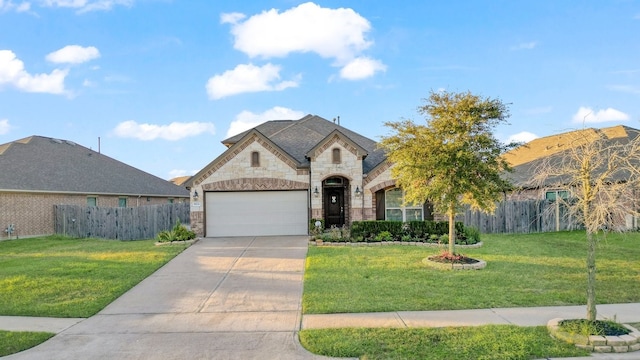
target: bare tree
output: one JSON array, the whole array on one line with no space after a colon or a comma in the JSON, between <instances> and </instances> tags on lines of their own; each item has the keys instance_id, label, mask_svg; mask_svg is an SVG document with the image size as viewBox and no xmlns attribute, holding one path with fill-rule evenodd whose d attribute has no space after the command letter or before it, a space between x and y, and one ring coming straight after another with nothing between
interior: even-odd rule
<instances>
[{"instance_id":1,"label":"bare tree","mask_svg":"<svg viewBox=\"0 0 640 360\"><path fill-rule=\"evenodd\" d=\"M575 216L585 227L587 246L586 268L587 272L587 319L593 322L596 318L596 247L599 236L604 231L615 231L625 229L625 219L629 216L636 216L636 190L640 184L640 134L637 130L625 127L617 127L625 132L626 137L593 129L586 129L568 133L566 143L557 146L566 146L566 150L542 159L537 167L534 182L540 188L566 189L569 195L568 199L558 198L568 210L570 216Z\"/></svg>"}]
</instances>

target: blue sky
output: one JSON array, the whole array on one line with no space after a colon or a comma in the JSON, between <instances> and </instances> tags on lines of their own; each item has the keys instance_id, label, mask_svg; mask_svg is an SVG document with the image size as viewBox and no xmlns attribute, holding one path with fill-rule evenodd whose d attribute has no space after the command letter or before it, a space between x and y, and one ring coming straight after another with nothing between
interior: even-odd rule
<instances>
[{"instance_id":1,"label":"blue sky","mask_svg":"<svg viewBox=\"0 0 640 360\"><path fill-rule=\"evenodd\" d=\"M416 110L432 90L467 91L510 104L510 124L497 128L497 138L525 140L580 128L624 125L640 128L640 1L565 0L479 1L283 1L59 0L0 0L0 144L35 135L66 139L97 150L106 155L165 179L197 172L225 150L219 141L269 119L296 119L311 113L330 119L340 116L341 125L376 140L389 133L383 122L405 119L424 122Z\"/></svg>"}]
</instances>

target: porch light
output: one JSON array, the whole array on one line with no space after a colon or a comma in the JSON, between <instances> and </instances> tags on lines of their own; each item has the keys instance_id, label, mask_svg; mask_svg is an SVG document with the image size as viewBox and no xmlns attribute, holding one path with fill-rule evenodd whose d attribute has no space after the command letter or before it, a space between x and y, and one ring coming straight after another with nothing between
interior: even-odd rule
<instances>
[{"instance_id":1,"label":"porch light","mask_svg":"<svg viewBox=\"0 0 640 360\"><path fill-rule=\"evenodd\" d=\"M358 197L361 195L361 189L360 191L359 186L356 186L355 192L355 196Z\"/></svg>"},{"instance_id":2,"label":"porch light","mask_svg":"<svg viewBox=\"0 0 640 360\"><path fill-rule=\"evenodd\" d=\"M193 199L196 200L199 198L199 194L198 194L197 190L195 190L193 195Z\"/></svg>"},{"instance_id":3,"label":"porch light","mask_svg":"<svg viewBox=\"0 0 640 360\"><path fill-rule=\"evenodd\" d=\"M315 197L318 197L319 195L319 191L317 186L316 186L314 191L313 193Z\"/></svg>"}]
</instances>

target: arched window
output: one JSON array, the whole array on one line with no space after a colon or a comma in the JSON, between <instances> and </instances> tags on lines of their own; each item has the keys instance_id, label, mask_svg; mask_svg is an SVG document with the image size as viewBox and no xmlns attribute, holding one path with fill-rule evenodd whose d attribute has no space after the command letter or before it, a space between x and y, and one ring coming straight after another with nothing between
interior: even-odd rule
<instances>
[{"instance_id":1,"label":"arched window","mask_svg":"<svg viewBox=\"0 0 640 360\"><path fill-rule=\"evenodd\" d=\"M340 164L341 162L341 151L339 148L336 148L332 149L332 162L335 164Z\"/></svg>"},{"instance_id":2,"label":"arched window","mask_svg":"<svg viewBox=\"0 0 640 360\"><path fill-rule=\"evenodd\" d=\"M260 156L259 152L255 151L251 153L251 167L259 167L260 165Z\"/></svg>"}]
</instances>

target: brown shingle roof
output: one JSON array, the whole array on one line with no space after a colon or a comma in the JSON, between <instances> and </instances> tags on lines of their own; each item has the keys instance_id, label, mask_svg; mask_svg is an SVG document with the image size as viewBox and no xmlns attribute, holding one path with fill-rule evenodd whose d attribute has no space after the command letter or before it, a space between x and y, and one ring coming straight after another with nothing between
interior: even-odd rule
<instances>
[{"instance_id":1,"label":"brown shingle roof","mask_svg":"<svg viewBox=\"0 0 640 360\"><path fill-rule=\"evenodd\" d=\"M309 166L309 162L305 155L331 133L336 130L367 151L368 155L363 162L363 170L365 174L384 161L386 157L383 150L379 149L376 142L344 127L316 115L308 115L298 120L279 120L269 121L257 126L254 129L262 134L297 161L301 167ZM240 134L234 136L222 141L223 145L231 146L240 140L252 130L248 130Z\"/></svg>"},{"instance_id":2,"label":"brown shingle roof","mask_svg":"<svg viewBox=\"0 0 640 360\"><path fill-rule=\"evenodd\" d=\"M70 141L37 136L32 136L5 144L0 145L0 190L14 191L61 192L93 194L105 194L139 196L189 197L188 191L167 181Z\"/></svg>"},{"instance_id":3,"label":"brown shingle roof","mask_svg":"<svg viewBox=\"0 0 640 360\"><path fill-rule=\"evenodd\" d=\"M513 184L519 187L527 187L532 186L531 181L537 171L544 160L554 157L560 157L569 149L574 148L604 136L607 142L614 143L627 143L633 140L640 135L640 130L621 125L612 127L599 129L589 128L554 135L536 139L530 142L510 151L504 155L505 159L510 163L514 171L506 176L511 180ZM625 180L623 179L612 179L615 180Z\"/></svg>"}]
</instances>

